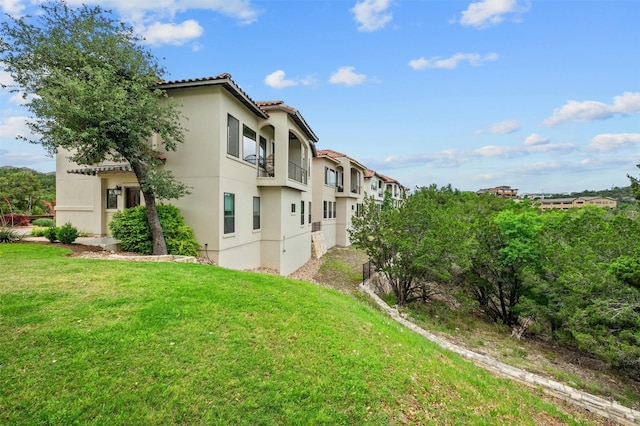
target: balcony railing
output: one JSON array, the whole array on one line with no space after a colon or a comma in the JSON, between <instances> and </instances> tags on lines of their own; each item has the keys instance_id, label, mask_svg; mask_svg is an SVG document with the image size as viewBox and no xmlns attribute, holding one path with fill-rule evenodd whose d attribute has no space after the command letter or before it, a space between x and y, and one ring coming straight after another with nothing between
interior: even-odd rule
<instances>
[{"instance_id":1,"label":"balcony railing","mask_svg":"<svg viewBox=\"0 0 640 426\"><path fill-rule=\"evenodd\" d=\"M274 159L272 154L268 155L270 156L264 157L259 157L258 162L258 177L275 177Z\"/></svg>"},{"instance_id":2,"label":"balcony railing","mask_svg":"<svg viewBox=\"0 0 640 426\"><path fill-rule=\"evenodd\" d=\"M307 170L298 165L292 162L289 162L289 171L288 176L289 178L306 185L307 183Z\"/></svg>"},{"instance_id":3,"label":"balcony railing","mask_svg":"<svg viewBox=\"0 0 640 426\"><path fill-rule=\"evenodd\" d=\"M359 185L351 185L351 193L358 194L362 193L361 192L361 186Z\"/></svg>"}]
</instances>

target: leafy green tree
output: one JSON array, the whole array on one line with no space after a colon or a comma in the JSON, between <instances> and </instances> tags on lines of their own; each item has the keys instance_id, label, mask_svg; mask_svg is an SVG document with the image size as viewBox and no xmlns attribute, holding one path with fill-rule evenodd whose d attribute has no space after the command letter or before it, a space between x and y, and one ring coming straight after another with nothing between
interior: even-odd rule
<instances>
[{"instance_id":1,"label":"leafy green tree","mask_svg":"<svg viewBox=\"0 0 640 426\"><path fill-rule=\"evenodd\" d=\"M521 301L520 310L536 317L542 333L549 334L558 344L590 353L608 362L612 365L637 375L640 371L639 359L640 331L640 290L636 285L638 281L639 250L636 237L640 234L640 216L635 208L611 211L593 207L585 207L564 212L548 212L543 215L544 226L539 236L539 245L544 261L537 281Z\"/></svg>"},{"instance_id":2,"label":"leafy green tree","mask_svg":"<svg viewBox=\"0 0 640 426\"><path fill-rule=\"evenodd\" d=\"M30 17L10 18L0 25L0 62L16 83L13 90L23 93L27 107L34 117L27 123L33 135L29 142L40 144L52 154L62 149L68 152L71 160L81 165L93 165L106 160L127 161L135 174L144 195L153 241L153 253L166 254L167 250L156 207L156 198L178 198L187 192L187 188L175 180L169 172L161 169L162 163L148 141L153 134L159 135L165 150L175 150L177 143L183 142L183 131L177 106L169 100L164 92L155 88L164 72L157 59L141 46L131 28L110 18L109 14L98 6L73 9L63 2L42 5L42 11L33 23Z\"/></svg>"},{"instance_id":3,"label":"leafy green tree","mask_svg":"<svg viewBox=\"0 0 640 426\"><path fill-rule=\"evenodd\" d=\"M38 201L41 188L40 182L34 174L26 171L17 171L13 173L7 174L0 178L0 199L4 200L8 200L11 204L15 212L24 212L30 215L36 201Z\"/></svg>"},{"instance_id":4,"label":"leafy green tree","mask_svg":"<svg viewBox=\"0 0 640 426\"><path fill-rule=\"evenodd\" d=\"M450 188L438 189L434 186L417 190L396 209L385 203L379 206L370 199L365 201L363 214L353 220L350 236L352 242L368 254L377 272L383 274L390 285L398 304L403 306L414 300L425 300L431 295L430 283L450 281L453 268L465 263L465 249L469 241L464 234L465 229L456 210L458 206L455 192ZM450 244L453 239L458 244Z\"/></svg>"},{"instance_id":5,"label":"leafy green tree","mask_svg":"<svg viewBox=\"0 0 640 426\"><path fill-rule=\"evenodd\" d=\"M543 225L538 214L532 211L515 212L511 210L503 210L491 217L479 220L476 224L477 247L473 257L468 281L473 295L485 312L493 319L508 325L516 325L519 317L518 307L521 297L530 290L532 276L539 269L541 259L536 239Z\"/></svg>"}]
</instances>

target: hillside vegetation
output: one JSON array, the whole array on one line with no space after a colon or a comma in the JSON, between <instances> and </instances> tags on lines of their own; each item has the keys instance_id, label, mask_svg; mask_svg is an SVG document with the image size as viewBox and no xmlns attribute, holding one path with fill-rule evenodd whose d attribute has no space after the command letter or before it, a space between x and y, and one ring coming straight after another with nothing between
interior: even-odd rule
<instances>
[{"instance_id":1,"label":"hillside vegetation","mask_svg":"<svg viewBox=\"0 0 640 426\"><path fill-rule=\"evenodd\" d=\"M208 265L114 261L65 257L63 248L27 244L2 244L0 253L4 273L0 288L0 423L11 424L364 424L588 424L588 419L566 414L524 387L496 377L410 333L364 302L332 290L276 276L226 270Z\"/></svg>"}]
</instances>

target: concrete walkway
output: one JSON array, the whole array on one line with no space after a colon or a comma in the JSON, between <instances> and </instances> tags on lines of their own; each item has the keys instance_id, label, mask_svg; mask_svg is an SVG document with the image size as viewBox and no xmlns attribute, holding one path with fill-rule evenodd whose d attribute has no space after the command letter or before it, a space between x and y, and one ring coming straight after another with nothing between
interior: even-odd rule
<instances>
[{"instance_id":1,"label":"concrete walkway","mask_svg":"<svg viewBox=\"0 0 640 426\"><path fill-rule=\"evenodd\" d=\"M76 244L92 246L98 246L107 251L119 251L119 241L111 237L79 237L73 242ZM47 239L43 237L33 237L29 236L32 228L30 227L15 227L17 228L12 228L16 233L23 236L23 241L47 241Z\"/></svg>"},{"instance_id":2,"label":"concrete walkway","mask_svg":"<svg viewBox=\"0 0 640 426\"><path fill-rule=\"evenodd\" d=\"M640 425L640 411L633 410L615 402L586 393L563 384L503 363L484 355L476 353L459 346L428 332L402 317L398 310L387 305L366 282L360 285L360 290L371 297L386 313L396 321L425 338L437 344L443 348L456 353L473 362L477 365L500 375L530 386L542 389L547 394L561 399L604 417L624 425L636 426Z\"/></svg>"}]
</instances>

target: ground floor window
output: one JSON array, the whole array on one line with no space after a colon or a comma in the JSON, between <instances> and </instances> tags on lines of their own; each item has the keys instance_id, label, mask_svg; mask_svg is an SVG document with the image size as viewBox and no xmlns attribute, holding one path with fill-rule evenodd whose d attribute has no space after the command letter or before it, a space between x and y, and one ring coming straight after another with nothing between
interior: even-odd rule
<instances>
[{"instance_id":1,"label":"ground floor window","mask_svg":"<svg viewBox=\"0 0 640 426\"><path fill-rule=\"evenodd\" d=\"M338 217L337 216L337 207L336 209L337 203L334 201L323 201L323 218L325 219L329 218L329 219Z\"/></svg>"},{"instance_id":2,"label":"ground floor window","mask_svg":"<svg viewBox=\"0 0 640 426\"><path fill-rule=\"evenodd\" d=\"M301 221L301 225L304 225L305 221L305 202L303 201L301 201L300 208L301 206L300 213Z\"/></svg>"},{"instance_id":3,"label":"ground floor window","mask_svg":"<svg viewBox=\"0 0 640 426\"><path fill-rule=\"evenodd\" d=\"M261 225L260 224L260 197L253 197L253 229L255 230L260 229Z\"/></svg>"},{"instance_id":4,"label":"ground floor window","mask_svg":"<svg viewBox=\"0 0 640 426\"><path fill-rule=\"evenodd\" d=\"M231 193L224 193L224 233L226 234L235 232L235 194Z\"/></svg>"},{"instance_id":5,"label":"ground floor window","mask_svg":"<svg viewBox=\"0 0 640 426\"><path fill-rule=\"evenodd\" d=\"M117 196L118 198L117 190L114 188L110 188L106 190L106 209L116 209L118 208L117 203Z\"/></svg>"}]
</instances>

